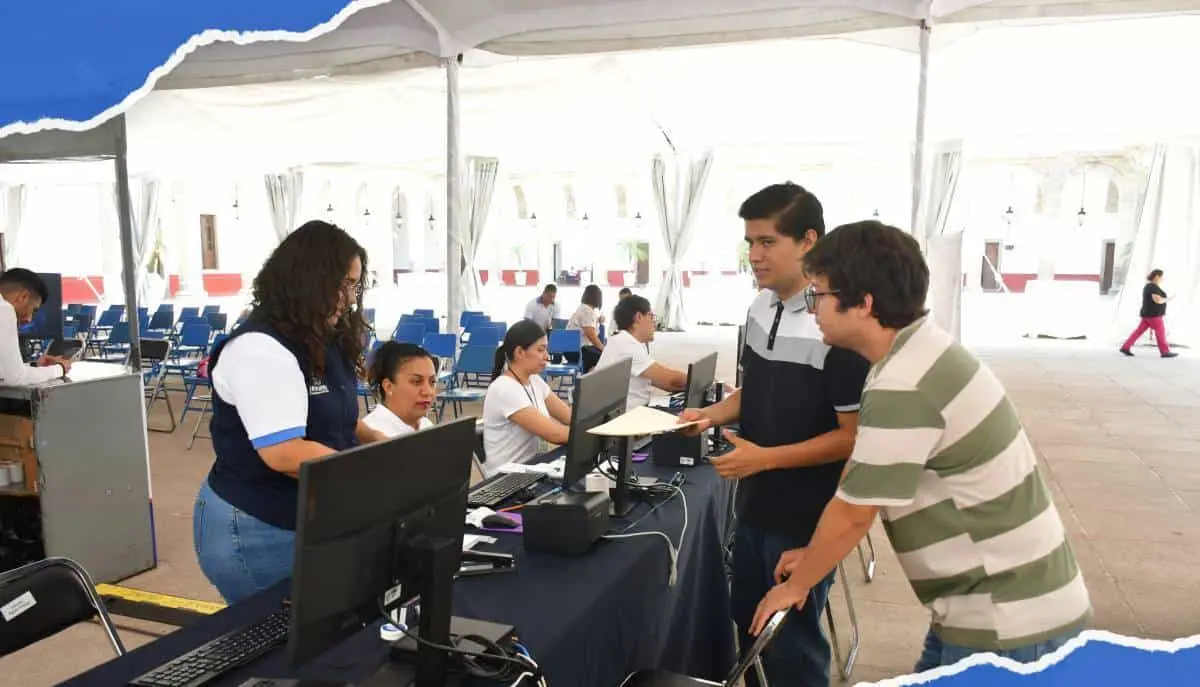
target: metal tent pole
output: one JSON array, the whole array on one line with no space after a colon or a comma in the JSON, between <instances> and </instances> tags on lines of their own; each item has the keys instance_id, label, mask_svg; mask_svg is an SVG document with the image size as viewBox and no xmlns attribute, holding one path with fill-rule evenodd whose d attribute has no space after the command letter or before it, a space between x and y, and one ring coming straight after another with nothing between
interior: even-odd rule
<instances>
[{"instance_id":1,"label":"metal tent pole","mask_svg":"<svg viewBox=\"0 0 1200 687\"><path fill-rule=\"evenodd\" d=\"M126 312L129 327L130 355L128 362L133 371L141 371L140 334L140 321L137 308L137 266L134 259L131 195L127 161L127 134L125 117L121 114L118 118L116 129L116 148L115 165L120 244L122 261L122 281L125 292Z\"/></svg>"},{"instance_id":2,"label":"metal tent pole","mask_svg":"<svg viewBox=\"0 0 1200 687\"><path fill-rule=\"evenodd\" d=\"M446 188L447 200L446 223L447 324L447 331L456 331L463 306L462 275L461 222L462 170L460 144L461 122L459 83L459 70L461 59L461 55L445 60L447 83L447 156Z\"/></svg>"}]
</instances>

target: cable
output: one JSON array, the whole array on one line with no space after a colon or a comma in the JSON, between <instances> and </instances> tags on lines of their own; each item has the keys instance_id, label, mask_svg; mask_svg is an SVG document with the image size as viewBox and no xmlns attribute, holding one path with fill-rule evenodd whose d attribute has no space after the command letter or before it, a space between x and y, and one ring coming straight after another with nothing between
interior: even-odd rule
<instances>
[{"instance_id":1,"label":"cable","mask_svg":"<svg viewBox=\"0 0 1200 687\"><path fill-rule=\"evenodd\" d=\"M625 533L629 528L617 534L606 535L602 538L608 540L624 539L642 536L660 536L667 541L671 562L671 568L668 583L670 587L674 587L677 581L679 552L681 551L688 524L688 513L685 496L680 487L669 484L657 485L668 488L673 489L672 497L655 506L647 514L651 513L661 505L673 499L675 495L679 496L682 506L684 519L677 547L667 534L661 531L653 531L629 533ZM641 517L629 527L641 523Z\"/></svg>"},{"instance_id":2,"label":"cable","mask_svg":"<svg viewBox=\"0 0 1200 687\"><path fill-rule=\"evenodd\" d=\"M450 636L451 644L459 640L469 640L482 645L489 651L483 653L466 650L433 642L411 632L406 624L392 621L381 599L378 605L381 614L386 621L419 644L460 657L470 674L476 677L495 680L505 680L515 674L518 669L525 672L532 670L535 678L541 677L540 668L526 652L520 653L515 657L510 656L497 644L486 638L476 635ZM480 661L493 661L505 664L504 667L488 669Z\"/></svg>"}]
</instances>

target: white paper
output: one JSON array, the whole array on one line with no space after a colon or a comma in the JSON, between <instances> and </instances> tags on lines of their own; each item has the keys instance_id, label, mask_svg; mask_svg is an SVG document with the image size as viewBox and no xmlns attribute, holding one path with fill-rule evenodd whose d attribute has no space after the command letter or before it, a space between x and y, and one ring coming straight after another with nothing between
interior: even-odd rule
<instances>
[{"instance_id":1,"label":"white paper","mask_svg":"<svg viewBox=\"0 0 1200 687\"><path fill-rule=\"evenodd\" d=\"M679 430L699 423L699 421L680 423L678 416L673 414L645 406L639 406L610 421L588 431L593 434L605 436L619 436L624 437L654 435Z\"/></svg>"}]
</instances>

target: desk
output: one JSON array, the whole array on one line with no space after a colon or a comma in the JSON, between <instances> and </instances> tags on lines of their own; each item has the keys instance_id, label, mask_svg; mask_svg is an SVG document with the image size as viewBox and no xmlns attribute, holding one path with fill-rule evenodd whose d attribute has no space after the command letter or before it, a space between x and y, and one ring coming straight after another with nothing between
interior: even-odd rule
<instances>
[{"instance_id":1,"label":"desk","mask_svg":"<svg viewBox=\"0 0 1200 687\"><path fill-rule=\"evenodd\" d=\"M728 614L728 591L723 560L731 486L708 465L687 469L684 490L688 508L688 525L678 564L677 586L668 587L669 557L664 541L656 536L601 542L589 555L576 558L524 551L518 535L497 534L498 545L483 548L516 554L518 569L513 573L464 578L455 582L455 615L513 624L526 646L543 667L552 687L616 687L627 674L638 668L659 667L720 681L734 659L734 634ZM71 687L115 687L201 643L274 610L288 587L282 584L66 682ZM373 625L301 670L304 677L356 681L370 675L382 662L387 651ZM662 530L677 542L684 517L677 497L642 520L631 532ZM216 684L237 685L249 677L297 677L282 667L282 652L276 652ZM668 479L675 471L646 464L635 466L639 474ZM649 506L640 504L631 515L630 522L647 513ZM625 527L619 520L613 530Z\"/></svg>"}]
</instances>

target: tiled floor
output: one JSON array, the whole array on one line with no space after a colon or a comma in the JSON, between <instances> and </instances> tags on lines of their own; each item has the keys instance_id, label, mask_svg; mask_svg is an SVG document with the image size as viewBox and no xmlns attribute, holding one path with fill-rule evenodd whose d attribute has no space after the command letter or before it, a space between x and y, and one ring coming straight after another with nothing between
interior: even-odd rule
<instances>
[{"instance_id":1,"label":"tiled floor","mask_svg":"<svg viewBox=\"0 0 1200 687\"><path fill-rule=\"evenodd\" d=\"M1162 360L1148 348L1132 360L1081 342L1030 341L977 350L1008 388L1044 461L1042 465L1089 585L1095 609L1094 628L1143 637L1172 638L1200 633L1200 597L1193 569L1200 560L1200 354L1187 353L1173 360ZM160 566L127 582L132 586L207 600L218 599L199 571L191 548L191 499L211 460L211 446L202 438L191 453L185 449L190 426L171 435L150 434ZM875 581L865 585L858 561L853 556L846 564L863 642L853 680L874 680L906 673L916 660L928 618L910 590L881 529L873 533L879 560ZM109 657L108 649L98 628L85 625L0 661L0 687L39 687L53 684ZM720 375L732 381L734 330L708 329L693 333L661 335L654 349L662 361L679 366L716 346L722 353ZM119 619L123 639L137 646L170 629ZM833 602L843 645L850 640L844 598L838 588Z\"/></svg>"}]
</instances>

